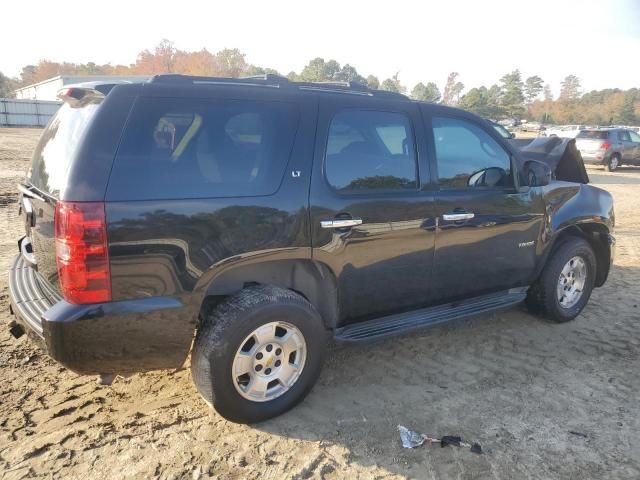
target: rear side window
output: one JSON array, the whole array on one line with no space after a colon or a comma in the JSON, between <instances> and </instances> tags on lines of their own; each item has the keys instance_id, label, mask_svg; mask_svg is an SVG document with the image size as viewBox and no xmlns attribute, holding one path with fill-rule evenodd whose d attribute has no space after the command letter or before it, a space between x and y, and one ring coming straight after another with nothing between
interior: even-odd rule
<instances>
[{"instance_id":1,"label":"rear side window","mask_svg":"<svg viewBox=\"0 0 640 480\"><path fill-rule=\"evenodd\" d=\"M596 130L583 130L575 137L578 139L582 138L587 139L604 140L608 138L608 131Z\"/></svg>"},{"instance_id":2,"label":"rear side window","mask_svg":"<svg viewBox=\"0 0 640 480\"><path fill-rule=\"evenodd\" d=\"M51 120L41 136L33 154L31 167L28 174L31 184L42 191L57 197L65 187L71 162L79 147L84 134L99 107L99 100L73 108L67 103L63 104Z\"/></svg>"},{"instance_id":3,"label":"rear side window","mask_svg":"<svg viewBox=\"0 0 640 480\"><path fill-rule=\"evenodd\" d=\"M400 113L372 111L354 111L339 112L332 120L328 137L325 164L326 177L331 186L340 191L351 192L378 190L392 190L413 189L417 188L417 164L414 138L410 122L407 116Z\"/></svg>"},{"instance_id":4,"label":"rear side window","mask_svg":"<svg viewBox=\"0 0 640 480\"><path fill-rule=\"evenodd\" d=\"M438 170L439 184L444 188L491 187L513 187L510 163L510 155L484 130L470 122L460 119L441 117L433 117L432 122Z\"/></svg>"},{"instance_id":5,"label":"rear side window","mask_svg":"<svg viewBox=\"0 0 640 480\"><path fill-rule=\"evenodd\" d=\"M137 101L127 125L110 180L108 199L113 200L128 200L271 195L278 189L292 148L298 117L297 109L287 103L213 99L141 98Z\"/></svg>"}]
</instances>

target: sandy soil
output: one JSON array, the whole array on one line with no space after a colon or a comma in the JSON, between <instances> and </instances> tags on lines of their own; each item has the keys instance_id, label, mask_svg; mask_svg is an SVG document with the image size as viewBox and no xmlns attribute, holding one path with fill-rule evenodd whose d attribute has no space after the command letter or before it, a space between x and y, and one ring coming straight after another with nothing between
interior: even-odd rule
<instances>
[{"instance_id":1,"label":"sandy soil","mask_svg":"<svg viewBox=\"0 0 640 480\"><path fill-rule=\"evenodd\" d=\"M40 131L0 129L0 292L0 478L258 478L262 479L351 478L640 478L640 336L637 331L640 321L640 224L637 209L640 169L627 169L613 174L591 170L593 182L611 191L616 198L618 251L615 267L606 286L595 291L590 304L576 321L562 325L551 325L517 309L369 347L334 348L317 386L303 404L284 416L253 427L230 424L209 409L197 395L188 370L144 374L117 380L111 388L97 385L94 378L78 376L61 368L31 345L26 337L16 340L9 336L6 271L22 226L16 218L16 182L27 168L27 158ZM433 435L458 434L482 444L486 454L479 456L454 448L401 449L396 427L399 423Z\"/></svg>"}]
</instances>

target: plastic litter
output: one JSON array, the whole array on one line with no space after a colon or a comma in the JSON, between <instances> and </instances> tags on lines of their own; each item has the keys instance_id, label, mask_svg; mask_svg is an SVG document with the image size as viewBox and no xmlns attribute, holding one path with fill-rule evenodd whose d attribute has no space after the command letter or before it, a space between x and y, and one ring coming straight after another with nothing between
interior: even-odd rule
<instances>
[{"instance_id":1,"label":"plastic litter","mask_svg":"<svg viewBox=\"0 0 640 480\"><path fill-rule=\"evenodd\" d=\"M430 445L435 443L439 443L441 447L446 447L447 445L451 445L459 447L468 448L472 453L481 454L482 452L481 446L477 443L470 444L465 442L458 436L444 436L441 438L436 438L410 430L401 425L398 425L402 446L409 449L416 448L421 446L426 443Z\"/></svg>"}]
</instances>

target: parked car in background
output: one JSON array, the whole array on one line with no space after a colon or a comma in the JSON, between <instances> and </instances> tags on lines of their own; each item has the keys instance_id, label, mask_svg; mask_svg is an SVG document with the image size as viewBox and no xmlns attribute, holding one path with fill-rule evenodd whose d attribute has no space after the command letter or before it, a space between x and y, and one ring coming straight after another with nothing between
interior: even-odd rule
<instances>
[{"instance_id":1,"label":"parked car in background","mask_svg":"<svg viewBox=\"0 0 640 480\"><path fill-rule=\"evenodd\" d=\"M621 128L598 128L596 129L587 129L580 132L576 137L576 145L580 152L585 163L603 165L610 171L614 171L623 164L632 165L636 165L640 164L640 135L633 131Z\"/></svg>"},{"instance_id":2,"label":"parked car in background","mask_svg":"<svg viewBox=\"0 0 640 480\"><path fill-rule=\"evenodd\" d=\"M519 130L526 132L539 132L542 130L542 126L540 123L536 122L526 122L522 123L518 126Z\"/></svg>"},{"instance_id":3,"label":"parked car in background","mask_svg":"<svg viewBox=\"0 0 640 480\"><path fill-rule=\"evenodd\" d=\"M545 136L557 136L563 138L575 138L582 131L587 128L585 125L566 125L553 127L548 128L544 133Z\"/></svg>"}]
</instances>

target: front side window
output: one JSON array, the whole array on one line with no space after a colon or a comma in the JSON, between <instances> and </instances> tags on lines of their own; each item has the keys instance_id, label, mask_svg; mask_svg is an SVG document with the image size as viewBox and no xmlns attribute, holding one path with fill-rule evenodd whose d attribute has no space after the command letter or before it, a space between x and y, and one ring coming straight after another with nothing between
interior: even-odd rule
<instances>
[{"instance_id":1,"label":"front side window","mask_svg":"<svg viewBox=\"0 0 640 480\"><path fill-rule=\"evenodd\" d=\"M292 105L278 102L269 102L211 99L143 98L138 99L127 125L110 180L109 198L123 200L271 195L278 189L292 148L297 123L298 113Z\"/></svg>"},{"instance_id":2,"label":"front side window","mask_svg":"<svg viewBox=\"0 0 640 480\"><path fill-rule=\"evenodd\" d=\"M444 117L433 117L432 122L438 170L439 183L442 188L471 188L484 187L503 188L513 186L511 171L510 156L492 137L481 128L466 120Z\"/></svg>"},{"instance_id":3,"label":"front side window","mask_svg":"<svg viewBox=\"0 0 640 480\"><path fill-rule=\"evenodd\" d=\"M618 137L620 141L624 141L627 142L631 141L630 136L628 131L619 131L618 133Z\"/></svg>"},{"instance_id":4,"label":"front side window","mask_svg":"<svg viewBox=\"0 0 640 480\"><path fill-rule=\"evenodd\" d=\"M640 143L640 135L632 131L629 131L629 135L632 142L636 143Z\"/></svg>"},{"instance_id":5,"label":"front side window","mask_svg":"<svg viewBox=\"0 0 640 480\"><path fill-rule=\"evenodd\" d=\"M413 189L417 188L417 161L413 134L409 118L402 113L370 111L346 111L336 114L330 125L325 160L325 171L326 177L331 186L340 191L347 192Z\"/></svg>"}]
</instances>

